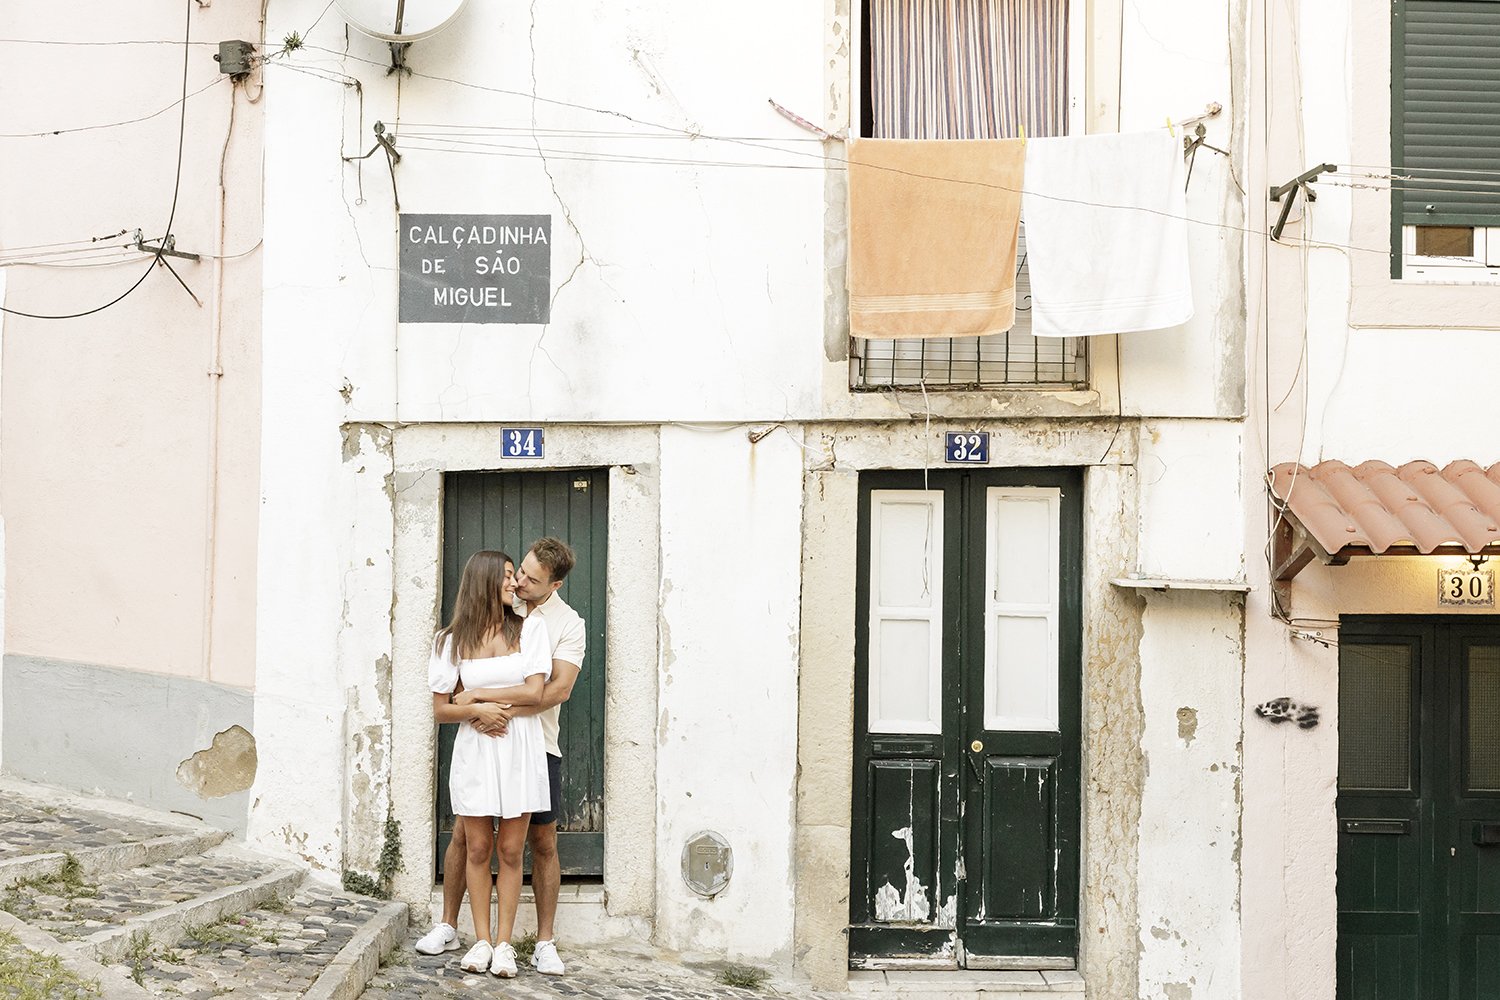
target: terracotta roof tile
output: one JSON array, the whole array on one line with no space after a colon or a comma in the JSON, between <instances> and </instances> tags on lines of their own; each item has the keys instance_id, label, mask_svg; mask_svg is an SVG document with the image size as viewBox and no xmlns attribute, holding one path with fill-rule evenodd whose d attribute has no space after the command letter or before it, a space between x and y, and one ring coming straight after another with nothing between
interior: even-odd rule
<instances>
[{"instance_id":1,"label":"terracotta roof tile","mask_svg":"<svg viewBox=\"0 0 1500 1000\"><path fill-rule=\"evenodd\" d=\"M1500 462L1485 469L1470 460L1455 461L1440 470L1428 461L1413 461L1398 467L1373 460L1352 468L1340 461L1326 461L1310 467L1287 462L1271 469L1271 492L1330 555L1350 546L1364 547L1377 554L1399 545L1427 554L1445 546L1456 546L1474 554L1500 542Z\"/></svg>"}]
</instances>

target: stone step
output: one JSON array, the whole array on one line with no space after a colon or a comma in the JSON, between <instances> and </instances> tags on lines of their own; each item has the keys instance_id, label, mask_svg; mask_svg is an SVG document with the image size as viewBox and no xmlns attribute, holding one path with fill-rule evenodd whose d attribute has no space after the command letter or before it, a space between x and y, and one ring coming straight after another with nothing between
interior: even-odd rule
<instances>
[{"instance_id":1,"label":"stone step","mask_svg":"<svg viewBox=\"0 0 1500 1000\"><path fill-rule=\"evenodd\" d=\"M203 853L223 843L229 835L224 831L206 830L199 833L170 834L141 841L80 848L72 851L23 854L0 859L0 889L9 888L20 882L51 881L65 872L70 858L77 862L80 875L86 879Z\"/></svg>"},{"instance_id":2,"label":"stone step","mask_svg":"<svg viewBox=\"0 0 1500 1000\"><path fill-rule=\"evenodd\" d=\"M301 882L302 871L230 848L218 847L209 852L105 874L95 879L85 878L77 869L40 880L15 884L0 895L0 907L63 941L76 941L78 951L105 962L125 951L132 935L150 935L157 943L173 944L189 924L211 923L227 915L249 909L277 895L289 896Z\"/></svg>"},{"instance_id":3,"label":"stone step","mask_svg":"<svg viewBox=\"0 0 1500 1000\"><path fill-rule=\"evenodd\" d=\"M190 927L172 944L139 940L115 959L152 995L214 996L226 991L260 1000L289 1000L304 997L320 1000L352 1000L364 989L382 957L405 935L407 906L345 893L310 881L293 893L270 903Z\"/></svg>"},{"instance_id":4,"label":"stone step","mask_svg":"<svg viewBox=\"0 0 1500 1000\"><path fill-rule=\"evenodd\" d=\"M115 803L85 803L77 797L41 787L23 787L9 779L0 780L0 862L28 856L57 853L60 845L80 856L85 849L142 842L190 831L188 821L168 822L152 817L143 810L131 810L135 815L127 815Z\"/></svg>"}]
</instances>

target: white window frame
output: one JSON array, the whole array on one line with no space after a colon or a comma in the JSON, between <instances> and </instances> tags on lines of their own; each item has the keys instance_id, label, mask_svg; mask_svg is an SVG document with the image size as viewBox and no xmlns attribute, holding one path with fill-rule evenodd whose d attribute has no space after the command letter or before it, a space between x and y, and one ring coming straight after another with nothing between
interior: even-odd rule
<instances>
[{"instance_id":1,"label":"white window frame","mask_svg":"<svg viewBox=\"0 0 1500 1000\"><path fill-rule=\"evenodd\" d=\"M985 730L995 732L1060 732L1059 686L1060 682L1060 601L1061 489L1056 487L989 487L986 492L986 544L984 682L983 709ZM996 512L1001 503L1012 499L1033 502L1043 500L1048 503L1047 593L1050 599L1044 603L1000 602L996 584L1000 557ZM1001 617L1041 619L1047 623L1051 670L1048 676L1037 679L1048 685L1046 702L1052 707L1049 717L1003 715L992 711L999 685L999 647L996 619Z\"/></svg>"},{"instance_id":2,"label":"white window frame","mask_svg":"<svg viewBox=\"0 0 1500 1000\"><path fill-rule=\"evenodd\" d=\"M868 654L867 731L872 734L915 734L940 735L942 730L943 572L943 493L939 490L872 490L870 494L870 538L868 632ZM879 584L881 528L884 504L921 504L928 508L927 575L931 604L926 608L881 605ZM886 621L915 621L930 622L929 657L927 667L929 718L884 718L880 716L881 692L880 625ZM924 567L912 566L912 573L921 573Z\"/></svg>"},{"instance_id":3,"label":"white window frame","mask_svg":"<svg viewBox=\"0 0 1500 1000\"><path fill-rule=\"evenodd\" d=\"M1434 257L1418 255L1416 251L1417 225L1402 225L1402 257L1401 280L1416 283L1486 284L1500 283L1500 227L1474 226L1474 253L1466 257Z\"/></svg>"}]
</instances>

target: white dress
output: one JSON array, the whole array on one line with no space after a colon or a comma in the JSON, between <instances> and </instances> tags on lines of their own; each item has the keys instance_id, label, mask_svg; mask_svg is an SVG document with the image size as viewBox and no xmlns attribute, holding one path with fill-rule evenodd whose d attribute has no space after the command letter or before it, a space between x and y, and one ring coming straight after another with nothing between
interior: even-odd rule
<instances>
[{"instance_id":1,"label":"white dress","mask_svg":"<svg viewBox=\"0 0 1500 1000\"><path fill-rule=\"evenodd\" d=\"M551 809L545 738L539 715L513 717L504 736L496 737L483 734L467 723L460 725L454 746L449 782L452 809L457 816L494 816L510 818ZM504 656L462 660L456 666L448 655L451 638L433 652L429 666L429 685L434 693L452 693L461 679L466 691L522 685L526 677L537 674L549 679L551 671L551 648L544 622L540 616L529 616L523 625L519 651Z\"/></svg>"}]
</instances>

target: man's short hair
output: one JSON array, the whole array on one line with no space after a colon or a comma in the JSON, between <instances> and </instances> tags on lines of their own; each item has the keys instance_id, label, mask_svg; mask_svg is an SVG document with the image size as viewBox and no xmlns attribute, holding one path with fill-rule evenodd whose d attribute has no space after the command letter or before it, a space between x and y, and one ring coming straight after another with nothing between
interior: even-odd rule
<instances>
[{"instance_id":1,"label":"man's short hair","mask_svg":"<svg viewBox=\"0 0 1500 1000\"><path fill-rule=\"evenodd\" d=\"M532 546L530 550L540 564L548 573L550 582L562 582L576 563L575 553L567 543L557 538L548 536L538 539Z\"/></svg>"}]
</instances>

